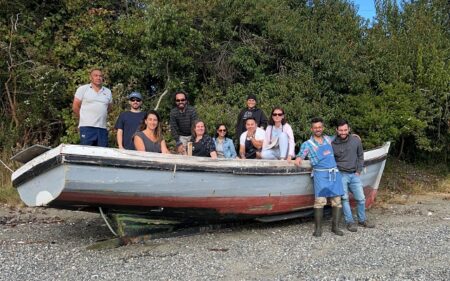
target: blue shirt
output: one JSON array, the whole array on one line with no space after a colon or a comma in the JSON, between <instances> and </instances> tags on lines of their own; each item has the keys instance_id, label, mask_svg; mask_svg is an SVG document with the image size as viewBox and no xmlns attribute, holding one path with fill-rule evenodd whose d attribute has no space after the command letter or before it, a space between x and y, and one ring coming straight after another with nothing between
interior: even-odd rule
<instances>
[{"instance_id":1,"label":"blue shirt","mask_svg":"<svg viewBox=\"0 0 450 281\"><path fill-rule=\"evenodd\" d=\"M323 142L324 143L320 144L316 141L315 140L313 136L312 135L310 139L309 140L302 143L299 153L298 152L297 157L299 157L304 160L307 156L311 162L312 167L313 166L317 165L319 161L317 153L318 147L322 145L327 144L331 145L333 139L331 137L327 136L323 136ZM316 146L315 146L310 142L312 141Z\"/></svg>"},{"instance_id":2,"label":"blue shirt","mask_svg":"<svg viewBox=\"0 0 450 281\"><path fill-rule=\"evenodd\" d=\"M125 149L131 150L135 150L133 139L134 134L137 132L142 121L146 114L145 112L135 112L127 111L121 113L118 118L115 125L115 129L119 129L123 130L122 140L122 144Z\"/></svg>"},{"instance_id":3,"label":"blue shirt","mask_svg":"<svg viewBox=\"0 0 450 281\"><path fill-rule=\"evenodd\" d=\"M223 154L225 158L236 158L237 156L237 155L233 141L229 138L225 138L222 144ZM214 137L214 141L217 149L218 145L218 139Z\"/></svg>"}]
</instances>

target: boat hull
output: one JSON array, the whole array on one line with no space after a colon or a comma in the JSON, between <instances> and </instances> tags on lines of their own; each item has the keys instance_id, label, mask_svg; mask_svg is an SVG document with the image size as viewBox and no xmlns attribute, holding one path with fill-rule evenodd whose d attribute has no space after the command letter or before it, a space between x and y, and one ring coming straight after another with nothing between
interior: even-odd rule
<instances>
[{"instance_id":1,"label":"boat hull","mask_svg":"<svg viewBox=\"0 0 450 281\"><path fill-rule=\"evenodd\" d=\"M242 160L216 160L174 155L166 156L150 153L126 152L115 149L97 148L69 145L63 145L32 160L31 164L13 175L13 183L17 188L22 199L28 206L48 206L68 209L101 207L122 211L139 209L155 217L178 217L198 220L225 219L240 217L250 218L277 215L298 212L313 207L314 195L309 166L297 167L284 161ZM367 153L366 164L362 178L368 206L374 201L385 162L388 148L384 147Z\"/></svg>"}]
</instances>

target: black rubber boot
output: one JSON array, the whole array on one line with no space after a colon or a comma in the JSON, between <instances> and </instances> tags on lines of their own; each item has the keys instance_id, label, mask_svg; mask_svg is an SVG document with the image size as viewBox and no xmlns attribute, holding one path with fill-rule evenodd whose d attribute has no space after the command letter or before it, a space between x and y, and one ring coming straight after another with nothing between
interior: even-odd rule
<instances>
[{"instance_id":1,"label":"black rubber boot","mask_svg":"<svg viewBox=\"0 0 450 281\"><path fill-rule=\"evenodd\" d=\"M318 237L320 237L322 234L322 224L323 212L323 208L314 208L314 213L315 229L313 235L313 236Z\"/></svg>"},{"instance_id":2,"label":"black rubber boot","mask_svg":"<svg viewBox=\"0 0 450 281\"><path fill-rule=\"evenodd\" d=\"M336 207L332 207L332 227L331 231L337 235L342 236L343 236L344 232L339 229L339 223L341 215L342 209L343 208Z\"/></svg>"}]
</instances>

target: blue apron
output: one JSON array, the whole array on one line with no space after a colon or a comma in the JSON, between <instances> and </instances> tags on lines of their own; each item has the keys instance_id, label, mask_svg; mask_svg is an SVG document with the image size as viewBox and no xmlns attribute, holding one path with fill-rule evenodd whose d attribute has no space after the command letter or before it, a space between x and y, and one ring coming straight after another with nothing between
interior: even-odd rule
<instances>
[{"instance_id":1,"label":"blue apron","mask_svg":"<svg viewBox=\"0 0 450 281\"><path fill-rule=\"evenodd\" d=\"M337 168L332 147L329 143L324 140L324 144L319 146L318 146L311 141L314 147L317 148L318 164L313 166L313 177L314 185L315 197L331 197L340 196L344 195L344 193L341 176Z\"/></svg>"}]
</instances>

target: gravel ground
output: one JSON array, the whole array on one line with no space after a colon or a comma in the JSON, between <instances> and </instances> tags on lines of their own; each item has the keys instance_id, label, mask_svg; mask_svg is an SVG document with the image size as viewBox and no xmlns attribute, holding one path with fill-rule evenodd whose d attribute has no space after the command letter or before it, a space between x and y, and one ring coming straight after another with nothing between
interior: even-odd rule
<instances>
[{"instance_id":1,"label":"gravel ground","mask_svg":"<svg viewBox=\"0 0 450 281\"><path fill-rule=\"evenodd\" d=\"M46 209L10 209L0 206L0 280L218 280L450 280L450 194L434 194L401 198L392 204L380 204L368 211L368 215L377 225L375 229L359 228L355 234L344 230L344 236L340 237L329 232L330 220L325 221L324 235L319 239L312 236L313 223L311 219L280 222L267 224L259 223L224 229L211 233L182 237L161 239L105 250L88 250L87 247L102 239L113 237L97 214Z\"/></svg>"}]
</instances>

